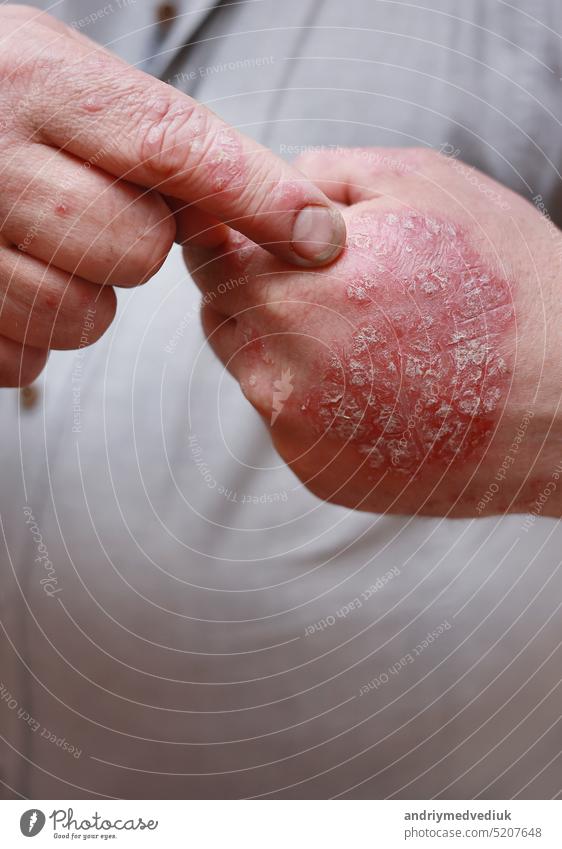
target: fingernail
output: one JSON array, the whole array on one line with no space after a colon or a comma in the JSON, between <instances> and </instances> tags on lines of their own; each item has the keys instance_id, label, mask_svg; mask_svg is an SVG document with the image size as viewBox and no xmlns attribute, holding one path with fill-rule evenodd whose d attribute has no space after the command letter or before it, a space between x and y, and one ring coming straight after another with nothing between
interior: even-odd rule
<instances>
[{"instance_id":1,"label":"fingernail","mask_svg":"<svg viewBox=\"0 0 562 849\"><path fill-rule=\"evenodd\" d=\"M324 264L336 258L344 247L346 236L346 227L341 213L335 208L311 205L303 208L297 215L293 226L292 239L292 248L302 265L319 265Z\"/></svg>"}]
</instances>

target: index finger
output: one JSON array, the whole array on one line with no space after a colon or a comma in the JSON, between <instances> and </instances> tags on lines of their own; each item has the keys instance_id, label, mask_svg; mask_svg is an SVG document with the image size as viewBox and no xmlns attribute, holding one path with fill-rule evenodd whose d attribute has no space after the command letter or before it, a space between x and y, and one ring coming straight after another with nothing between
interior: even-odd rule
<instances>
[{"instance_id":1,"label":"index finger","mask_svg":"<svg viewBox=\"0 0 562 849\"><path fill-rule=\"evenodd\" d=\"M123 64L118 59L72 41L71 54L65 39L53 33L50 49L42 52L40 65L33 67L33 57L23 50L34 77L41 75L30 87L28 118L32 121L36 139L67 150L115 176L154 189L198 207L284 259L300 265L320 265L332 261L342 250L346 233L343 218L332 202L302 173L226 123L206 107L168 85Z\"/></svg>"}]
</instances>

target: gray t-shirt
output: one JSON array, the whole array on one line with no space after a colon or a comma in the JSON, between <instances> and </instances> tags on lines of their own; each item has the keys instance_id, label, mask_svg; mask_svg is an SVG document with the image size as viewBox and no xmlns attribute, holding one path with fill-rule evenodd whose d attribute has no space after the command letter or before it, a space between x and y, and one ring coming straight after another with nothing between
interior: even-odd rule
<instances>
[{"instance_id":1,"label":"gray t-shirt","mask_svg":"<svg viewBox=\"0 0 562 849\"><path fill-rule=\"evenodd\" d=\"M88 351L54 354L40 383L40 402L33 410L19 411L16 392L0 395L3 429L0 501L4 550L1 561L2 675L0 774L4 793L40 797L114 796L179 798L259 796L316 797L554 797L562 788L558 723L560 717L558 609L562 600L559 523L543 520L526 531L521 517L461 522L362 515L320 503L302 489L275 455L259 420L204 344L197 320L198 295L175 251L155 280L139 290L121 293L118 319L103 341ZM287 158L312 146L445 146L530 199L540 194L554 219L562 220L558 169L562 161L562 59L556 0L506 3L501 0L413 0L259 0L243 3L180 2L173 26L156 26L156 3L112 0L106 7L76 1L42 5L138 65L207 103L224 118ZM45 592L46 559L57 592Z\"/></svg>"}]
</instances>

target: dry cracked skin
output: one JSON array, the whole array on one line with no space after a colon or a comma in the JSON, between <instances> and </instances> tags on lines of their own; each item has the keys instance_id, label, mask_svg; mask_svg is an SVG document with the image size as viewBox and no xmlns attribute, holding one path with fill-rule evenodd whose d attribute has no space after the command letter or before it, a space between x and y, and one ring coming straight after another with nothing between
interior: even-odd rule
<instances>
[{"instance_id":1,"label":"dry cracked skin","mask_svg":"<svg viewBox=\"0 0 562 849\"><path fill-rule=\"evenodd\" d=\"M509 386L508 366L504 358L502 342L515 317L508 283L489 269L471 247L460 227L412 212L379 216L362 215L354 219L349 241L355 250L349 283L342 294L349 302L346 312L355 326L348 341L341 346L335 338L330 356L319 363L320 380L306 398L303 412L312 418L315 428L354 446L373 469L389 468L409 475L424 462L448 464L457 456L467 457L484 448L496 421L495 413Z\"/></svg>"}]
</instances>

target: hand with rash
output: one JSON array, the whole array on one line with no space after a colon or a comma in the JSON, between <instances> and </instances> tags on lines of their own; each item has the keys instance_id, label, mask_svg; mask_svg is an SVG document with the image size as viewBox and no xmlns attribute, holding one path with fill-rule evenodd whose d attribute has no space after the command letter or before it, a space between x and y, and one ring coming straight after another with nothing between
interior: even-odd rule
<instances>
[{"instance_id":1,"label":"hand with rash","mask_svg":"<svg viewBox=\"0 0 562 849\"><path fill-rule=\"evenodd\" d=\"M296 164L343 208L348 230L347 249L333 265L321 270L295 270L233 232L218 249L184 248L187 264L204 294L203 322L210 344L269 426L276 449L310 491L331 502L364 510L432 515L471 516L527 510L562 461L558 404L561 396L559 311L562 240L556 228L528 202L463 163L423 150L360 149L307 155ZM551 493L544 514L562 514L562 481Z\"/></svg>"}]
</instances>

